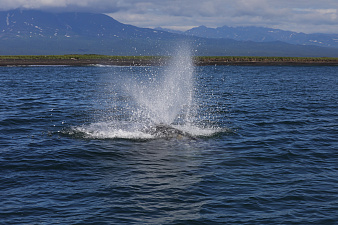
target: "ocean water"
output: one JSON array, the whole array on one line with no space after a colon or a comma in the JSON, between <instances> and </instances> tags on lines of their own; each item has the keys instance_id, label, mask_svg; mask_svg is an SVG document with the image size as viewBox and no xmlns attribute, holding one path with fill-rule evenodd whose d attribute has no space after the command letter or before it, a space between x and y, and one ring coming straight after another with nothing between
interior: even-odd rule
<instances>
[{"instance_id":1,"label":"ocean water","mask_svg":"<svg viewBox=\"0 0 338 225\"><path fill-rule=\"evenodd\" d=\"M80 67L56 66L0 67L0 224L338 224L338 78L337 67L265 66L252 67L228 66L183 67L175 63L170 67L131 67L97 66ZM166 124L185 133L174 137L156 136L148 130L157 123ZM171 80L173 73L185 74Z\"/></svg>"}]
</instances>

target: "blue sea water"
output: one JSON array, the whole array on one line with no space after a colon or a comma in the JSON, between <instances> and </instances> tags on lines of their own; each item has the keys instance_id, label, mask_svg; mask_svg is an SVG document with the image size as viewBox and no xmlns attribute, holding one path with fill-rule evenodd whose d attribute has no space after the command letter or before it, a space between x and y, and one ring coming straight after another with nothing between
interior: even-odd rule
<instances>
[{"instance_id":1,"label":"blue sea water","mask_svg":"<svg viewBox=\"0 0 338 225\"><path fill-rule=\"evenodd\" d=\"M194 138L156 138L139 128L144 113L135 118L135 95L129 94L136 86L124 88L136 80L140 83L157 79L164 67L104 67L33 66L29 67L0 67L0 224L337 224L338 218L338 78L337 67L267 66L248 67L236 66L209 66L193 68L193 98L190 115L193 119L189 126L181 125L179 120L175 125L191 134Z\"/></svg>"}]
</instances>

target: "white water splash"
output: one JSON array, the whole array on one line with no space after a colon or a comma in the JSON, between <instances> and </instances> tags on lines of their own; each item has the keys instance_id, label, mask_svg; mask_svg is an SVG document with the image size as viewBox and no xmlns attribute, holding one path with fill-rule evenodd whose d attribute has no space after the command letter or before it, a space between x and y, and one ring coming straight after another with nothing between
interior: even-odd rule
<instances>
[{"instance_id":1,"label":"white water splash","mask_svg":"<svg viewBox=\"0 0 338 225\"><path fill-rule=\"evenodd\" d=\"M155 124L171 124L180 122L181 123L189 123L192 117L191 110L193 103L193 80L194 68L190 49L186 46L182 46L174 57L173 57L171 62L164 72L164 75L162 79L158 81L156 79L148 83L141 83L131 82L127 87L128 90L139 107L134 113L138 120L146 119Z\"/></svg>"},{"instance_id":2,"label":"white water splash","mask_svg":"<svg viewBox=\"0 0 338 225\"><path fill-rule=\"evenodd\" d=\"M194 99L194 67L192 59L192 52L188 45L181 45L177 51L171 58L170 63L166 66L161 67L161 74L144 74L131 78L121 77L111 89L118 90L111 97L113 106L105 113L103 121L75 127L73 131L80 133L87 138L114 138L137 139L147 139L156 138L156 135L149 133L149 128L153 128L160 124L164 124L169 126L180 133L182 132L190 137L203 136L209 136L220 131L216 129L197 127L194 123L197 117L197 105Z\"/></svg>"}]
</instances>

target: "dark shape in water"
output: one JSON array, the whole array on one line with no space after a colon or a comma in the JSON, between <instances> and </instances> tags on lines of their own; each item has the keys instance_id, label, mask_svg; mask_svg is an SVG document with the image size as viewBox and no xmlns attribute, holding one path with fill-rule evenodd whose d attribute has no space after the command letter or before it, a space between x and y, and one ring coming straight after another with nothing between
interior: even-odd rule
<instances>
[{"instance_id":1,"label":"dark shape in water","mask_svg":"<svg viewBox=\"0 0 338 225\"><path fill-rule=\"evenodd\" d=\"M153 126L146 130L146 132L156 137L161 138L176 138L181 139L179 138L184 138L197 139L188 133L173 127L169 125L162 124L158 124L158 125Z\"/></svg>"}]
</instances>

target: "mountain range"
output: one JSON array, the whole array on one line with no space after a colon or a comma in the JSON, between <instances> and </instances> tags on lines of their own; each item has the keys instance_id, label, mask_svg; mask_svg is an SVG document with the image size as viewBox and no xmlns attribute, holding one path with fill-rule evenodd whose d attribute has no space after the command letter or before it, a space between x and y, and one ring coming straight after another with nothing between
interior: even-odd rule
<instances>
[{"instance_id":1,"label":"mountain range","mask_svg":"<svg viewBox=\"0 0 338 225\"><path fill-rule=\"evenodd\" d=\"M249 26L247 27L234 27L226 26L214 28L210 28L205 26L201 26L190 29L184 32L174 30L164 29L160 27L154 29L168 32L200 37L207 38L222 38L233 39L239 41L269 42L280 41L292 44L301 45L312 45L324 47L333 47L338 48L338 34L324 34L320 33L308 34L282 30L270 28Z\"/></svg>"},{"instance_id":2,"label":"mountain range","mask_svg":"<svg viewBox=\"0 0 338 225\"><path fill-rule=\"evenodd\" d=\"M304 34L266 28L256 28L252 27L234 28L225 27L219 28L209 28L202 26L181 33L159 29L140 28L135 26L124 24L104 14L77 12L57 13L32 10L18 10L0 11L0 55L39 55L62 54L95 54L118 55L169 55L173 48L183 42L189 42L197 55L206 55L220 56L224 55L235 56L291 56L314 57L338 57L337 36L320 34L315 38L308 36Z\"/></svg>"}]
</instances>

